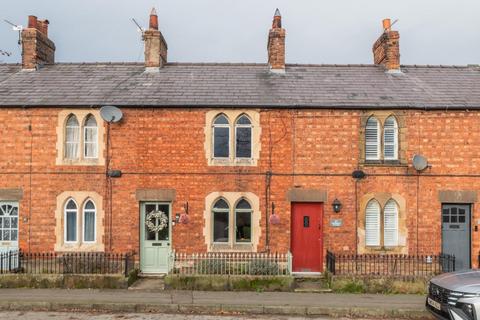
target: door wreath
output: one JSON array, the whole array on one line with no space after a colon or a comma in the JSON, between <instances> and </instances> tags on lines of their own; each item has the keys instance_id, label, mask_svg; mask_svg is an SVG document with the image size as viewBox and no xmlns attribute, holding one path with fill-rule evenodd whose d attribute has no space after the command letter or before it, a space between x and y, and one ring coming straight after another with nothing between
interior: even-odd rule
<instances>
[{"instance_id":1,"label":"door wreath","mask_svg":"<svg viewBox=\"0 0 480 320\"><path fill-rule=\"evenodd\" d=\"M145 223L149 231L154 232L156 233L165 229L168 225L168 217L164 212L160 211L153 211L149 213L148 213L145 220ZM155 219L158 219L158 225L155 225ZM153 218L153 222L151 221Z\"/></svg>"}]
</instances>

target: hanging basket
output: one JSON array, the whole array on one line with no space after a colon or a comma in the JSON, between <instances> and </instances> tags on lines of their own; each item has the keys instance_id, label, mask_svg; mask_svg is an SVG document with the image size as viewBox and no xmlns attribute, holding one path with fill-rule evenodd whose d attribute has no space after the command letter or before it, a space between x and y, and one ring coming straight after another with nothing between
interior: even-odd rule
<instances>
[{"instance_id":1,"label":"hanging basket","mask_svg":"<svg viewBox=\"0 0 480 320\"><path fill-rule=\"evenodd\" d=\"M276 225L280 224L280 217L276 214L275 213L270 215L269 221L271 225Z\"/></svg>"},{"instance_id":2,"label":"hanging basket","mask_svg":"<svg viewBox=\"0 0 480 320\"><path fill-rule=\"evenodd\" d=\"M168 225L168 217L164 212L160 211L153 211L149 213L148 213L145 220L145 224L147 227L149 231L154 232L156 233L165 229ZM158 225L155 225L155 220L158 219Z\"/></svg>"},{"instance_id":3,"label":"hanging basket","mask_svg":"<svg viewBox=\"0 0 480 320\"><path fill-rule=\"evenodd\" d=\"M183 224L187 224L189 223L189 219L190 219L188 214L184 213L183 213L180 215L179 222Z\"/></svg>"}]
</instances>

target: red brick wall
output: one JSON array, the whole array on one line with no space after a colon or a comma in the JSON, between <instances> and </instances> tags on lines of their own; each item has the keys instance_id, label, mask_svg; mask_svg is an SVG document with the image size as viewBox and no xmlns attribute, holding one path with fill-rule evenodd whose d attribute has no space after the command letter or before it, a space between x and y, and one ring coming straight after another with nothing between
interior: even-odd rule
<instances>
[{"instance_id":1,"label":"red brick wall","mask_svg":"<svg viewBox=\"0 0 480 320\"><path fill-rule=\"evenodd\" d=\"M205 109L125 109L123 122L111 126L111 168L123 170L123 177L113 179L113 224L111 244L114 251L139 250L139 205L135 197L136 188L172 188L176 190L176 200L173 204L173 213L180 212L184 202L189 201L190 223L186 225L176 224L173 233L173 245L177 251L189 252L206 250L203 232L203 214L206 194L217 191L246 191L254 193L260 198L261 224L262 231L259 250L265 249L265 172L272 170L270 201L274 201L281 220L280 225L270 226L270 250L277 251L288 251L290 238L290 204L286 199L287 189L294 187L328 190L328 198L325 204L325 248L353 253L356 247L356 220L355 181L350 174L358 167L367 173L367 178L356 183L358 198L367 193L388 192L401 194L406 199L409 253L435 253L441 250L441 228L439 190L480 190L480 179L477 175L480 164L480 112L409 111L404 113L408 166L368 166L359 164L360 111L310 110L265 110L261 112L261 152L258 167L229 167L207 166L204 144ZM55 221L54 216L57 195L66 190L94 191L106 197L105 167L69 166L56 166L56 130L58 109L35 109L0 109L0 122L3 126L0 138L0 188L23 188L24 196L20 203L21 221L20 242L21 248L33 250L53 250ZM426 156L432 166L418 177L409 160L416 152ZM330 204L336 197L344 204L341 213L334 214ZM478 232L472 232L473 257L480 249ZM341 228L330 228L329 222L332 217L344 219ZM106 220L106 249L110 250L108 222ZM473 222L480 218L475 203L473 207ZM417 178L419 183L417 196Z\"/></svg>"}]
</instances>

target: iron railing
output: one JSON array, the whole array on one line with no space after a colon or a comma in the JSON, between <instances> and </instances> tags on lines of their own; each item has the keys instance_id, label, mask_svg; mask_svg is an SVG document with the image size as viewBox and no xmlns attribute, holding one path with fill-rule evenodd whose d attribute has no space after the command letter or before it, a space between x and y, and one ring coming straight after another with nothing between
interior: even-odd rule
<instances>
[{"instance_id":1,"label":"iron railing","mask_svg":"<svg viewBox=\"0 0 480 320\"><path fill-rule=\"evenodd\" d=\"M228 252L224 253L196 253L192 254L178 253L173 252L171 260L172 266L172 273L184 275L270 275L274 276L281 275L289 275L291 272L291 265L292 257L290 253L232 253Z\"/></svg>"},{"instance_id":2,"label":"iron railing","mask_svg":"<svg viewBox=\"0 0 480 320\"><path fill-rule=\"evenodd\" d=\"M134 269L135 259L135 254L133 253L75 252L70 253L52 252L30 253L17 250L0 253L0 273L17 273L40 274L123 274L128 277L129 272Z\"/></svg>"},{"instance_id":3,"label":"iron railing","mask_svg":"<svg viewBox=\"0 0 480 320\"><path fill-rule=\"evenodd\" d=\"M446 254L434 255L412 255L390 254L336 254L327 250L326 263L327 270L334 275L383 275L388 276L392 275L405 276L428 276L442 273L455 271L455 256Z\"/></svg>"}]
</instances>

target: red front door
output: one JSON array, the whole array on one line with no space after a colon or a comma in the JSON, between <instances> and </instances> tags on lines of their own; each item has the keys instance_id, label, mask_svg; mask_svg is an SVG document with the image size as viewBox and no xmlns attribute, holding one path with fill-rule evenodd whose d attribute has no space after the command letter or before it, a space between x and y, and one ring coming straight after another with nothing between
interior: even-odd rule
<instances>
[{"instance_id":1,"label":"red front door","mask_svg":"<svg viewBox=\"0 0 480 320\"><path fill-rule=\"evenodd\" d=\"M293 272L321 272L323 269L323 227L322 223L323 219L323 203L292 203L292 220L291 247L293 258Z\"/></svg>"}]
</instances>

